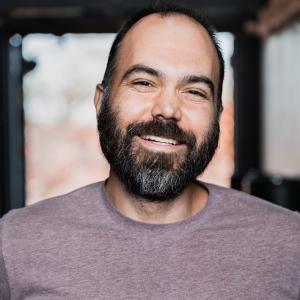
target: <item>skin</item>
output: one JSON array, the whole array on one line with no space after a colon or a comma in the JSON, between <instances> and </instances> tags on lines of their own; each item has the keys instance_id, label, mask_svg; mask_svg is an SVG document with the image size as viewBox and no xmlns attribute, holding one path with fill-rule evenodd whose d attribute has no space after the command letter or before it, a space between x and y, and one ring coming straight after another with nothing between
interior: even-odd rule
<instances>
[{"instance_id":1,"label":"skin","mask_svg":"<svg viewBox=\"0 0 300 300\"><path fill-rule=\"evenodd\" d=\"M153 14L143 18L132 27L124 39L120 50L109 101L113 109L118 111L119 126L124 130L132 122L148 121L157 118L173 119L183 129L193 132L197 139L197 144L201 143L213 120L215 109L216 94L218 83L218 61L216 51L206 31L201 25L182 15L175 15L162 17L158 14ZM208 193L206 189L193 183L184 190L182 194L171 202L163 203L150 203L128 193L116 175L111 170L106 185L106 192L113 206L121 213L131 219L146 223L162 224L178 222L190 217L197 213L204 208L208 200ZM159 151L169 152L186 150L184 144L174 145L158 142L147 141L135 136L134 142L138 146L154 152ZM96 89L95 98L95 105L98 113L103 96L103 87L99 84Z\"/></svg>"}]
</instances>

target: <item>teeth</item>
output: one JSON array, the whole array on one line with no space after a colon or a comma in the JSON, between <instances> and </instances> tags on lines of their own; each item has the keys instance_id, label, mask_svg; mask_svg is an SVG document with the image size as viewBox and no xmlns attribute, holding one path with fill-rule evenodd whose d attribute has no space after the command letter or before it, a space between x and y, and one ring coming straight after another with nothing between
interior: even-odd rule
<instances>
[{"instance_id":1,"label":"teeth","mask_svg":"<svg viewBox=\"0 0 300 300\"><path fill-rule=\"evenodd\" d=\"M170 139L165 138L156 136L148 135L142 136L143 140L144 139L153 141L158 142L169 144L175 145L179 144L176 140Z\"/></svg>"}]
</instances>

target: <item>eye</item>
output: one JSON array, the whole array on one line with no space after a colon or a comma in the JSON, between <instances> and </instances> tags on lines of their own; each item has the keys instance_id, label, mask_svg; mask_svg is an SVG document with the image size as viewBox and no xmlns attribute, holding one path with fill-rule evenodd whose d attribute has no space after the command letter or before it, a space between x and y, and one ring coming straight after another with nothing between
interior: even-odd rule
<instances>
[{"instance_id":1,"label":"eye","mask_svg":"<svg viewBox=\"0 0 300 300\"><path fill-rule=\"evenodd\" d=\"M133 81L133 85L138 85L146 87L151 87L152 85L149 81L143 80L139 80L134 82Z\"/></svg>"},{"instance_id":2,"label":"eye","mask_svg":"<svg viewBox=\"0 0 300 300\"><path fill-rule=\"evenodd\" d=\"M131 86L138 92L145 93L149 93L155 91L155 87L156 87L155 83L151 82L150 80L142 79L137 79L130 82Z\"/></svg>"},{"instance_id":3,"label":"eye","mask_svg":"<svg viewBox=\"0 0 300 300\"><path fill-rule=\"evenodd\" d=\"M205 93L198 90L189 90L188 93L196 97L207 98L207 97Z\"/></svg>"}]
</instances>

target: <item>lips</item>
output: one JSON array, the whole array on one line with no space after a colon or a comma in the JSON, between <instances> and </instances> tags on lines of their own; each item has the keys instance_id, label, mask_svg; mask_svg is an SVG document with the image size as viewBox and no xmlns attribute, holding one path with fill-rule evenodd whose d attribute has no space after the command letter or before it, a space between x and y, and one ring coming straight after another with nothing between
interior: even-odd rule
<instances>
[{"instance_id":1,"label":"lips","mask_svg":"<svg viewBox=\"0 0 300 300\"><path fill-rule=\"evenodd\" d=\"M173 139L158 136L150 135L142 135L141 138L145 140L160 143L170 145L178 145L181 144L177 141Z\"/></svg>"}]
</instances>

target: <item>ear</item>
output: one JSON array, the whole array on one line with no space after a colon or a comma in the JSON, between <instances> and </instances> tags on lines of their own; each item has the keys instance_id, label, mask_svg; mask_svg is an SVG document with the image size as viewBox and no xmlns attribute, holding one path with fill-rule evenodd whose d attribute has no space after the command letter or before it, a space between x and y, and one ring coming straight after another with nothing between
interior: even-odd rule
<instances>
[{"instance_id":1,"label":"ear","mask_svg":"<svg viewBox=\"0 0 300 300\"><path fill-rule=\"evenodd\" d=\"M98 113L99 112L103 97L103 91L104 89L102 84L97 84L94 97L94 103L97 115Z\"/></svg>"}]
</instances>

